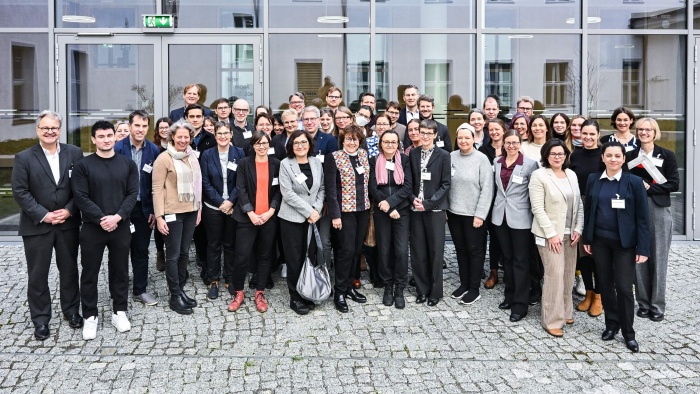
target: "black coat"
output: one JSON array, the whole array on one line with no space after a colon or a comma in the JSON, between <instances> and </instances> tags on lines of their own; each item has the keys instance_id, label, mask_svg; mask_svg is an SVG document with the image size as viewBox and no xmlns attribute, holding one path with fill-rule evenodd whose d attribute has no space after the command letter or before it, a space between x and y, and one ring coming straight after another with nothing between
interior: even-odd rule
<instances>
[{"instance_id":1,"label":"black coat","mask_svg":"<svg viewBox=\"0 0 700 394\"><path fill-rule=\"evenodd\" d=\"M257 187L257 180L256 163L254 157L244 157L238 164L236 178L236 188L238 191L238 200L234 209L233 218L237 221L243 223L250 223L248 212L255 210L255 206ZM275 209L275 215L279 210L282 198L279 186L279 177L280 161L270 156L268 162L269 174L268 191L269 207Z\"/></svg>"},{"instance_id":2,"label":"black coat","mask_svg":"<svg viewBox=\"0 0 700 394\"><path fill-rule=\"evenodd\" d=\"M629 170L631 173L640 177L651 186L647 190L647 194L655 203L661 207L671 207L671 202L670 193L679 191L679 185L680 181L676 156L673 152L654 144L652 156L659 159L663 160L662 165L656 167L667 180L665 184L659 184L653 183L653 179L644 168L638 166L631 169L626 164L638 157L641 147L639 147L632 151L626 153L626 163L623 167L624 170Z\"/></svg>"},{"instance_id":3,"label":"black coat","mask_svg":"<svg viewBox=\"0 0 700 394\"><path fill-rule=\"evenodd\" d=\"M388 171L388 184L384 185L378 185L376 177L376 164L377 158L374 157L369 160L370 170L369 191L373 206L377 206L382 201L386 200L390 206L390 210L404 208L408 206L412 203L408 198L412 192L413 180L411 174L410 158L406 155L398 151L395 153L401 155L401 162L404 175L404 182L401 186L396 184L393 177L393 171Z\"/></svg>"},{"instance_id":4,"label":"black coat","mask_svg":"<svg viewBox=\"0 0 700 394\"><path fill-rule=\"evenodd\" d=\"M449 191L451 184L451 158L449 153L442 149L435 147L428 162L426 169L431 175L431 179L423 181L423 192L424 196L423 205L426 211L437 210L445 210L449 208L448 197ZM421 148L413 149L409 152L409 159L411 167L412 181L412 192L409 197L412 205L413 200L417 198L419 193L421 180Z\"/></svg>"}]
</instances>

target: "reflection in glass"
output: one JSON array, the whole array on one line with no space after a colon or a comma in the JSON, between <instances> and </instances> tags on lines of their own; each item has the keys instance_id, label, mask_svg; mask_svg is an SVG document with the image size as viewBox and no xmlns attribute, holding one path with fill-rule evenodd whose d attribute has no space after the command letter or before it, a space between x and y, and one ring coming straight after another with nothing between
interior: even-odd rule
<instances>
[{"instance_id":1,"label":"reflection in glass","mask_svg":"<svg viewBox=\"0 0 700 394\"><path fill-rule=\"evenodd\" d=\"M370 84L369 75L369 34L289 34L281 35L270 35L270 70L270 105L274 112L288 108L288 98L291 93L299 91L305 94L306 105L326 106L325 97L329 87L337 85L343 92L342 106L356 106L360 94L369 90Z\"/></svg>"},{"instance_id":2,"label":"reflection in glass","mask_svg":"<svg viewBox=\"0 0 700 394\"><path fill-rule=\"evenodd\" d=\"M370 2L365 0L326 0L322 1L276 0L269 0L269 19L270 27L311 28L321 29L330 28L340 28L369 27Z\"/></svg>"},{"instance_id":3,"label":"reflection in glass","mask_svg":"<svg viewBox=\"0 0 700 394\"><path fill-rule=\"evenodd\" d=\"M446 1L402 0L400 5L389 1L376 1L376 26L383 28L473 28L475 0L452 0Z\"/></svg>"},{"instance_id":4,"label":"reflection in glass","mask_svg":"<svg viewBox=\"0 0 700 394\"><path fill-rule=\"evenodd\" d=\"M604 136L613 132L610 122L610 117L614 109L622 105L630 108L638 118L651 117L657 120L662 131L661 139L655 143L673 151L677 156L681 181L679 192L672 194L672 206L674 218L674 234L683 234L685 230L684 200L685 192L685 163L686 123L685 119L686 63L686 42L684 36L650 35L608 35L604 36L590 36L588 41L589 55L588 87L589 115L599 121Z\"/></svg>"},{"instance_id":5,"label":"reflection in glass","mask_svg":"<svg viewBox=\"0 0 700 394\"><path fill-rule=\"evenodd\" d=\"M533 28L540 29L544 28L561 29L581 29L581 0L562 1L552 0L539 1L525 0L479 0L485 3L485 14L483 24L484 28Z\"/></svg>"},{"instance_id":6,"label":"reflection in glass","mask_svg":"<svg viewBox=\"0 0 700 394\"><path fill-rule=\"evenodd\" d=\"M650 0L641 1L637 0L589 0L589 18L598 18L599 23L589 24L588 28L597 29L686 29L686 1Z\"/></svg>"},{"instance_id":7,"label":"reflection in glass","mask_svg":"<svg viewBox=\"0 0 700 394\"><path fill-rule=\"evenodd\" d=\"M64 122L68 137L68 142L82 148L84 152L94 152L94 147L90 138L90 128L95 121L100 120L113 121L127 119L130 112L136 109L143 109L152 114L154 110L153 81L153 47L149 45L111 44L96 44L92 45L67 45L66 50L68 66L67 72L68 84L67 100L68 115Z\"/></svg>"},{"instance_id":8,"label":"reflection in glass","mask_svg":"<svg viewBox=\"0 0 700 394\"><path fill-rule=\"evenodd\" d=\"M27 28L35 27L40 28L44 28L48 27L48 0L4 0L0 2L0 28L8 28L12 27Z\"/></svg>"},{"instance_id":9,"label":"reflection in glass","mask_svg":"<svg viewBox=\"0 0 700 394\"><path fill-rule=\"evenodd\" d=\"M246 29L263 27L263 0L232 1L228 0L162 0L163 14L172 14L176 16L176 27L181 28L233 28Z\"/></svg>"},{"instance_id":10,"label":"reflection in glass","mask_svg":"<svg viewBox=\"0 0 700 394\"><path fill-rule=\"evenodd\" d=\"M484 96L495 94L499 96L501 110L506 113L515 113L516 100L521 96L529 96L535 99L535 113L552 114L556 112L564 112L568 114L577 114L580 110L581 52L579 35L535 35L513 34L511 35L486 35L484 52L485 66L485 89Z\"/></svg>"},{"instance_id":11,"label":"reflection in glass","mask_svg":"<svg viewBox=\"0 0 700 394\"><path fill-rule=\"evenodd\" d=\"M434 116L439 121L445 123L453 133L459 125L466 121L468 112L474 105L474 82L475 78L474 57L474 36L465 34L385 34L376 36L375 40L376 46L377 76L376 90L377 102L397 101L403 106L403 94L404 86L411 84L418 86L421 94L427 94L433 96L435 100ZM408 57L405 48L412 48Z\"/></svg>"},{"instance_id":12,"label":"reflection in glass","mask_svg":"<svg viewBox=\"0 0 700 394\"><path fill-rule=\"evenodd\" d=\"M107 2L100 0L56 0L56 19L55 23L57 28L143 28L143 14L154 14L156 10L155 0L149 0L145 1L137 0L111 1Z\"/></svg>"}]
</instances>

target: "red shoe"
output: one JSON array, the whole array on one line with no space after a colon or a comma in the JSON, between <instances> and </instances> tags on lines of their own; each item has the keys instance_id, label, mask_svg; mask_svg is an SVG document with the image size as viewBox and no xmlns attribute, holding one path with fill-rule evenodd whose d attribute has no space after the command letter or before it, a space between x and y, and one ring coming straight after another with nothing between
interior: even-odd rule
<instances>
[{"instance_id":1,"label":"red shoe","mask_svg":"<svg viewBox=\"0 0 700 394\"><path fill-rule=\"evenodd\" d=\"M267 302L264 295L264 291L256 291L254 300L256 305L257 310L261 313L267 312L268 308Z\"/></svg>"},{"instance_id":2,"label":"red shoe","mask_svg":"<svg viewBox=\"0 0 700 394\"><path fill-rule=\"evenodd\" d=\"M241 289L241 291L236 291L233 298L232 299L228 306L228 311L233 312L237 311L241 306L244 302L245 296L244 298L244 293Z\"/></svg>"}]
</instances>

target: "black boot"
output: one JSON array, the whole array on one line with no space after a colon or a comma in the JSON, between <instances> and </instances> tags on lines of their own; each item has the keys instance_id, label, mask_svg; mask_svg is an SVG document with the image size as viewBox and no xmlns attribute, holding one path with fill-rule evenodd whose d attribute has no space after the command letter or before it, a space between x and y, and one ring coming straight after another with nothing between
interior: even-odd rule
<instances>
[{"instance_id":1,"label":"black boot","mask_svg":"<svg viewBox=\"0 0 700 394\"><path fill-rule=\"evenodd\" d=\"M392 306L394 303L394 295L393 288L391 285L387 285L384 287L383 304L386 306Z\"/></svg>"},{"instance_id":2,"label":"black boot","mask_svg":"<svg viewBox=\"0 0 700 394\"><path fill-rule=\"evenodd\" d=\"M180 296L185 304L191 308L198 306L196 300L186 295L187 294L183 291L181 291L180 294Z\"/></svg>"},{"instance_id":3,"label":"black boot","mask_svg":"<svg viewBox=\"0 0 700 394\"><path fill-rule=\"evenodd\" d=\"M184 302L183 298L181 296L181 292L176 294L171 294L169 305L172 310L180 314L187 315L192 314L193 312L192 308Z\"/></svg>"},{"instance_id":4,"label":"black boot","mask_svg":"<svg viewBox=\"0 0 700 394\"><path fill-rule=\"evenodd\" d=\"M394 293L394 304L397 309L404 309L405 307L404 289L400 287L396 286Z\"/></svg>"}]
</instances>

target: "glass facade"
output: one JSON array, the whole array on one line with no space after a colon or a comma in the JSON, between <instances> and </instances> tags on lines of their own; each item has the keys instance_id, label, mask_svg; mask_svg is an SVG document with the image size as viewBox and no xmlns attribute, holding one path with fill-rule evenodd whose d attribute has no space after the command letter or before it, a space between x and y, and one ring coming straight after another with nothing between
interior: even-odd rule
<instances>
[{"instance_id":1,"label":"glass facade","mask_svg":"<svg viewBox=\"0 0 700 394\"><path fill-rule=\"evenodd\" d=\"M485 95L498 94L504 115L513 115L518 96L534 97L536 112L580 114L599 120L605 134L611 132L609 118L613 109L624 104L638 115L657 118L663 132L659 144L677 153L681 174L681 190L673 195L674 233L683 239L700 238L700 231L692 228L694 179L700 179L689 169L697 166L692 131L700 126L692 108L700 108L700 89L696 98L695 43L700 41L700 2L653 0L407 0L403 1L367 0L148 0L144 1L60 0L0 0L0 53L6 54L0 61L0 110L0 234L16 235L17 207L11 195L10 182L14 154L36 142L34 119L42 109L56 109L65 117L62 138L92 153L87 129L96 119L123 120L133 108L145 108L157 118L183 105L182 87L193 82L203 87L199 101L208 107L217 97L246 98L253 107L264 104L277 111L287 108L290 93L304 91L307 105L325 106L325 93L331 85L342 88L344 105L356 109L361 92L374 92L380 112L391 99L402 103L404 85L414 84L435 98L435 116L453 132L471 108L480 107ZM175 29L143 32L143 14L173 14Z\"/></svg>"}]
</instances>

